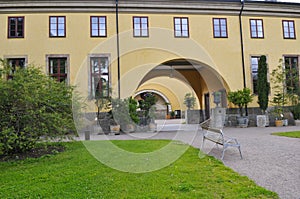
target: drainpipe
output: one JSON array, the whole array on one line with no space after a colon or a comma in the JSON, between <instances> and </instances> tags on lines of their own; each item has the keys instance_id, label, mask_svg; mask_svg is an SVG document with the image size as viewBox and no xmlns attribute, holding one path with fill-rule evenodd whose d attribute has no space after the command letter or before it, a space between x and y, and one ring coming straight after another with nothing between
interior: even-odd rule
<instances>
[{"instance_id":1,"label":"drainpipe","mask_svg":"<svg viewBox=\"0 0 300 199\"><path fill-rule=\"evenodd\" d=\"M243 87L246 88L246 84L245 69L244 51L244 49L243 35L242 20L242 13L244 9L244 0L241 0L241 7L239 15L239 19L240 33L241 50L242 65L243 79ZM248 109L246 104L245 109L246 116L248 116Z\"/></svg>"},{"instance_id":2,"label":"drainpipe","mask_svg":"<svg viewBox=\"0 0 300 199\"><path fill-rule=\"evenodd\" d=\"M115 5L116 3L116 25L117 41L117 66L118 82L118 97L120 100L120 92L121 88L120 83L120 53L119 36L119 17L118 4L118 0L116 0Z\"/></svg>"}]
</instances>

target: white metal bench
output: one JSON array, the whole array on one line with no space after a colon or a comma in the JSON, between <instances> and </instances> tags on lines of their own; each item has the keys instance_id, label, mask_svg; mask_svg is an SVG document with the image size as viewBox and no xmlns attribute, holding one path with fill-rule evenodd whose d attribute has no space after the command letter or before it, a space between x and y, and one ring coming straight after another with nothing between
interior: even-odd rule
<instances>
[{"instance_id":1,"label":"white metal bench","mask_svg":"<svg viewBox=\"0 0 300 199\"><path fill-rule=\"evenodd\" d=\"M225 150L229 147L234 147L238 148L240 154L241 160L242 158L241 147L239 143L236 138L232 138L224 135L222 129L215 128L211 128L209 124L210 124L210 119L207 120L200 124L201 127L204 132L203 133L203 141L201 149L203 149L205 140L209 140L217 145L222 145L223 147L221 160L223 160L225 152Z\"/></svg>"}]
</instances>

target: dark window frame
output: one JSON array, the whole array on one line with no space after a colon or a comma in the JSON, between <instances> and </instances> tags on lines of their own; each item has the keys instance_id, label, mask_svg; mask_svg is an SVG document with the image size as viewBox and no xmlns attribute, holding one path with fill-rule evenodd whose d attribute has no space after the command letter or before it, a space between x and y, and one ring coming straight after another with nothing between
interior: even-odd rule
<instances>
[{"instance_id":1,"label":"dark window frame","mask_svg":"<svg viewBox=\"0 0 300 199\"><path fill-rule=\"evenodd\" d=\"M284 39L296 39L296 34L295 21L293 20L282 20L282 24L283 36ZM291 36L292 30L291 32L290 22L294 23L293 24L293 31L294 35L293 37ZM284 26L285 28L284 24L287 23L288 25L288 32L285 32L285 30ZM285 33L289 34L287 35L289 36L285 36Z\"/></svg>"},{"instance_id":2,"label":"dark window frame","mask_svg":"<svg viewBox=\"0 0 300 199\"><path fill-rule=\"evenodd\" d=\"M133 22L132 20L133 24L133 37L142 37L146 38L149 37L149 17L147 16L133 16L132 18ZM143 26L142 19L146 19L147 21L147 27L146 32L147 30L147 35L143 35L143 31L146 29L143 29ZM136 27L135 19L139 19L139 24L138 22L139 28L138 30ZM139 35L137 35L135 34L137 29L138 31L139 29Z\"/></svg>"},{"instance_id":3,"label":"dark window frame","mask_svg":"<svg viewBox=\"0 0 300 199\"><path fill-rule=\"evenodd\" d=\"M174 30L174 37L177 38L188 38L190 37L189 24L189 18L187 17L175 17L173 18ZM186 25L182 23L183 19L186 19L187 21L187 29L185 30L183 29L183 25ZM176 19L179 19L180 20L180 24L176 24ZM180 29L178 30L176 29L176 25L180 25ZM187 36L184 36L183 33L185 31L187 32ZM175 34L177 33L175 32L180 32L180 35L179 36Z\"/></svg>"},{"instance_id":4,"label":"dark window frame","mask_svg":"<svg viewBox=\"0 0 300 199\"><path fill-rule=\"evenodd\" d=\"M13 75L15 72L17 67L24 68L26 67L26 58L22 57L17 57L19 58L15 57L17 58L6 58L8 64L10 65L11 69L9 73L8 75L7 73L7 79L13 79ZM19 63L24 62L21 64Z\"/></svg>"},{"instance_id":5,"label":"dark window frame","mask_svg":"<svg viewBox=\"0 0 300 199\"><path fill-rule=\"evenodd\" d=\"M24 38L25 36L25 17L23 16L9 16L8 19L8 35L7 33L8 38ZM20 36L17 35L18 31L19 23L18 19L22 19L22 23L20 24L22 29L21 32L22 30L22 35ZM15 27L14 29L15 35L10 34L12 33L12 28L11 20L14 19L15 19Z\"/></svg>"},{"instance_id":6,"label":"dark window frame","mask_svg":"<svg viewBox=\"0 0 300 199\"><path fill-rule=\"evenodd\" d=\"M214 18L212 19L213 23L213 37L216 38L228 38L228 29L227 18ZM226 27L225 25L226 30L225 32L226 34L226 36L224 36L223 37L222 32L224 32L222 28L221 21L222 20L226 21L225 22ZM216 33L216 27L215 20L218 20L219 25L218 26L219 30L218 33L219 35L214 34Z\"/></svg>"},{"instance_id":7,"label":"dark window frame","mask_svg":"<svg viewBox=\"0 0 300 199\"><path fill-rule=\"evenodd\" d=\"M59 57L61 56L57 57L51 56L52 57L48 57L48 68L49 76L55 78L58 82L62 82L63 81L68 82L68 57ZM58 64L57 67L57 73L55 73L51 72L51 60L56 60ZM65 61L65 65L62 67L65 67L65 73L61 73L61 64L60 60L64 60Z\"/></svg>"},{"instance_id":8,"label":"dark window frame","mask_svg":"<svg viewBox=\"0 0 300 199\"><path fill-rule=\"evenodd\" d=\"M295 87L296 87L296 91L300 86L299 75L299 57L297 56L289 55L285 55L284 58L284 64L286 75L286 80L290 82L285 82L285 85L287 93L289 93L292 91L288 88ZM296 75L297 79L291 78L288 77L292 75ZM292 59L296 59L296 66L293 65L293 63ZM293 80L298 80L298 82L293 82ZM287 59L289 60L288 62L287 64Z\"/></svg>"},{"instance_id":9,"label":"dark window frame","mask_svg":"<svg viewBox=\"0 0 300 199\"><path fill-rule=\"evenodd\" d=\"M90 37L107 37L107 17L105 16L90 16ZM105 22L105 35L101 35L101 30L104 30L102 29L101 28L101 24L102 24L100 19L103 18L104 18ZM98 27L97 29L93 29L93 18L96 18L97 19L97 23L96 23ZM93 30L97 30L97 35L93 35Z\"/></svg>"},{"instance_id":10,"label":"dark window frame","mask_svg":"<svg viewBox=\"0 0 300 199\"><path fill-rule=\"evenodd\" d=\"M250 34L251 38L256 39L264 39L264 28L263 19L249 19L250 29ZM259 36L259 32L258 30L259 24L258 26L258 21L260 21L261 22L262 36ZM250 22L254 21L255 23L255 30L251 29L254 27L252 27L252 23ZM256 36L253 34L255 31Z\"/></svg>"},{"instance_id":11,"label":"dark window frame","mask_svg":"<svg viewBox=\"0 0 300 199\"><path fill-rule=\"evenodd\" d=\"M66 16L49 16L49 37L52 38L65 38L66 36ZM64 35L62 36L59 35L59 29L60 31L59 26L59 18L63 18L64 20ZM56 18L57 22L55 23L56 25L56 29L53 30L56 30L56 35L51 35L52 28L51 30L51 23L52 25L51 20L52 18Z\"/></svg>"},{"instance_id":12,"label":"dark window frame","mask_svg":"<svg viewBox=\"0 0 300 199\"><path fill-rule=\"evenodd\" d=\"M252 61L252 59L257 59L257 63L256 67L257 65L256 75L258 75L258 64L260 57L261 56L251 56L251 69L250 67L251 73L251 79L252 89L253 93L257 95L257 79L255 79L253 74L254 74L253 66Z\"/></svg>"}]
</instances>

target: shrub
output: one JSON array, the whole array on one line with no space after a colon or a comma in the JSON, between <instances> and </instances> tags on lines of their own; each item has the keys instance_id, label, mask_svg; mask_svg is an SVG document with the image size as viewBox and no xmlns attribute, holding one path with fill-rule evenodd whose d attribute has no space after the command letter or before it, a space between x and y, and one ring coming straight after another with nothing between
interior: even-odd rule
<instances>
[{"instance_id":1,"label":"shrub","mask_svg":"<svg viewBox=\"0 0 300 199\"><path fill-rule=\"evenodd\" d=\"M0 122L0 142L2 144L0 153L7 154L24 152L33 148L39 140L49 138L62 138L73 130L75 133L75 126L73 121L72 106L72 95L73 87L69 86L65 83L60 83L44 74L40 69L30 66L24 69L18 69L14 72L12 80L6 80L7 75L7 71L9 71L9 66L5 65L5 63L2 59L2 78L0 78Z\"/></svg>"}]
</instances>

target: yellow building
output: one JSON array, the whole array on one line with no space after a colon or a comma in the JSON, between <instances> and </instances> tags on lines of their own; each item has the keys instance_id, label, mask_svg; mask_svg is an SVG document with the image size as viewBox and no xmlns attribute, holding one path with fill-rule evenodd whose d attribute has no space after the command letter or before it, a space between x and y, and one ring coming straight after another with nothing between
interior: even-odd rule
<instances>
[{"instance_id":1,"label":"yellow building","mask_svg":"<svg viewBox=\"0 0 300 199\"><path fill-rule=\"evenodd\" d=\"M95 110L93 99L96 91L101 90L104 95L108 95L111 89L113 97L139 96L138 94L148 91L156 93L160 98L161 110L165 101L171 103L171 110L186 110L183 101L186 93L193 93L198 98L196 108L204 110L209 117L209 108L214 107L212 95L214 91L223 91L221 107L228 107L226 92L248 87L255 93L256 89L257 64L260 55L266 55L270 71L277 66L280 58L285 59L298 69L300 50L300 41L297 36L300 31L300 4L272 2L225 0L157 0L145 1L123 0L118 1L100 0L79 1L67 0L46 1L42 0L20 1L0 0L0 57L8 59L11 64L24 66L31 64L41 67L46 73L60 81L64 81L77 86L78 90L90 101L90 111ZM257 107L256 99L250 106Z\"/></svg>"}]
</instances>

